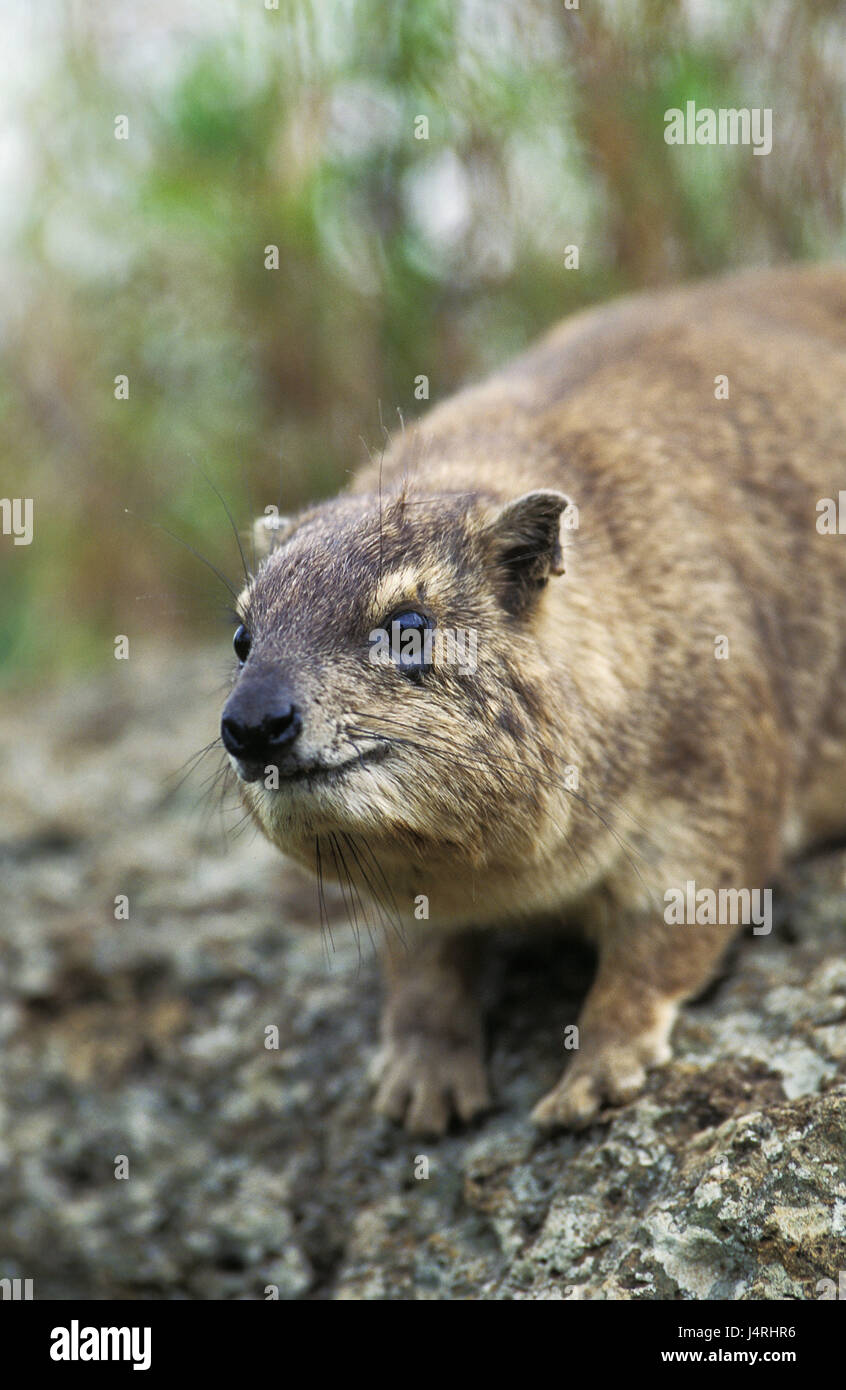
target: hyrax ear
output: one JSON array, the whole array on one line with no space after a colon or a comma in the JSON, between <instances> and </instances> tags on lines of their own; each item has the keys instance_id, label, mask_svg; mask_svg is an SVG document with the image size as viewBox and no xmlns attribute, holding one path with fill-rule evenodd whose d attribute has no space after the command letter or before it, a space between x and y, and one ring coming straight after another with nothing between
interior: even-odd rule
<instances>
[{"instance_id":1,"label":"hyrax ear","mask_svg":"<svg viewBox=\"0 0 846 1390\"><path fill-rule=\"evenodd\" d=\"M266 558L285 541L295 528L296 518L281 516L274 510L260 516L254 521L252 529L252 541L257 565Z\"/></svg>"},{"instance_id":2,"label":"hyrax ear","mask_svg":"<svg viewBox=\"0 0 846 1390\"><path fill-rule=\"evenodd\" d=\"M564 574L564 563L560 537L561 514L572 505L569 496L556 490L538 489L523 495L503 507L485 529L484 536L502 602L508 610L515 614L528 609L551 575Z\"/></svg>"}]
</instances>

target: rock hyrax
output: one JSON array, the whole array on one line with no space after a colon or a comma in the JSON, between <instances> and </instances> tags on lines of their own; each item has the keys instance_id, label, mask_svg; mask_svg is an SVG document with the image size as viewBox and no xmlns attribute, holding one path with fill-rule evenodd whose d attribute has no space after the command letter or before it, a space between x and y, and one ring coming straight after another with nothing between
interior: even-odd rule
<instances>
[{"instance_id":1,"label":"rock hyrax","mask_svg":"<svg viewBox=\"0 0 846 1390\"><path fill-rule=\"evenodd\" d=\"M846 828L846 268L813 267L748 273L671 292L647 294L571 318L497 375L437 405L360 472L344 495L290 518L264 517L255 526L264 556L240 597L234 683L223 714L222 735L249 811L270 841L318 874L338 879L385 924L386 997L377 1077L376 1108L416 1131L440 1133L454 1114L467 1121L489 1103L474 965L483 928L552 919L579 925L599 951L596 977L579 1018L579 1049L559 1083L533 1109L539 1125L583 1126L607 1103L624 1103L642 1088L647 1068L669 1059L669 1035L680 1003L700 991L717 966L741 907L770 883L786 855Z\"/></svg>"}]
</instances>

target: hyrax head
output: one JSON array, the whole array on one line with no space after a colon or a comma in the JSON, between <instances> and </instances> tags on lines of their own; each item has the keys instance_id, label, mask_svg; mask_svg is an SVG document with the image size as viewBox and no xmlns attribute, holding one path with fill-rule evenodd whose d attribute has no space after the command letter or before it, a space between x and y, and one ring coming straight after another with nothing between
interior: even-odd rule
<instances>
[{"instance_id":1,"label":"hyrax head","mask_svg":"<svg viewBox=\"0 0 846 1390\"><path fill-rule=\"evenodd\" d=\"M222 716L221 735L248 807L267 835L284 850L301 855L321 833L358 833L417 858L453 846L476 861L515 839L514 824L539 798L538 784L518 771L538 739L532 683L544 666L536 624L548 578L564 572L558 527L569 498L555 491L537 490L507 503L479 495L418 496L404 489L399 495L342 497L291 519L261 517L253 530L263 560L239 598L235 649L239 664Z\"/></svg>"}]
</instances>

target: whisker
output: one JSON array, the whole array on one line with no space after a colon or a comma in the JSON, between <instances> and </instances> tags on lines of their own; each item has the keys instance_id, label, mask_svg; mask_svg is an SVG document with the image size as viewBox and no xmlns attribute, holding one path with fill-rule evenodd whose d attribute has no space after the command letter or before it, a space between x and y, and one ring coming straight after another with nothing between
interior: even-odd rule
<instances>
[{"instance_id":1,"label":"whisker","mask_svg":"<svg viewBox=\"0 0 846 1390\"><path fill-rule=\"evenodd\" d=\"M185 769L188 769L173 789L175 793L179 790L190 775L198 767L200 762L217 746L223 747L219 738L218 736L209 743L191 755L177 768L164 779L164 784L167 785Z\"/></svg>"},{"instance_id":2,"label":"whisker","mask_svg":"<svg viewBox=\"0 0 846 1390\"><path fill-rule=\"evenodd\" d=\"M227 517L235 539L243 567L245 583L250 584L250 574L247 564L245 555L237 527L230 509L223 496L211 478L206 474L193 455L189 453L190 458L220 502Z\"/></svg>"},{"instance_id":3,"label":"whisker","mask_svg":"<svg viewBox=\"0 0 846 1390\"><path fill-rule=\"evenodd\" d=\"M353 709L352 714L365 718L373 719L390 724L413 734L419 732L416 728L401 720L393 719L389 715L377 714L368 714ZM615 801L613 805L615 810L626 816L648 837L648 832L645 827L632 812ZM427 736L436 740L450 752L463 752L459 746L435 733L427 730ZM561 783L560 779L552 777L547 773L532 771L534 775L554 786L560 785L562 789L577 795L574 790ZM527 766L522 759L511 758L506 754L499 754L498 758L523 770ZM579 769L580 780L587 781L591 780Z\"/></svg>"},{"instance_id":4,"label":"whisker","mask_svg":"<svg viewBox=\"0 0 846 1390\"><path fill-rule=\"evenodd\" d=\"M403 746L413 748L427 756L440 757L452 767L459 763L472 773L489 772L492 764L490 760L486 763L481 760L475 763L462 754L461 750L451 748L446 751L429 748L424 744L410 739L400 739L378 734L375 730L355 730L376 738L390 746L394 742ZM564 840L586 877L588 877L586 866L574 842L557 820L547 809L546 813ZM508 785L505 780L506 770L493 763L498 772L503 772L502 782L504 786Z\"/></svg>"},{"instance_id":5,"label":"whisker","mask_svg":"<svg viewBox=\"0 0 846 1390\"><path fill-rule=\"evenodd\" d=\"M362 840L360 844L361 853L369 855L371 865L380 878L389 897L396 919L392 920L390 914L384 907L383 901L370 885L370 879L365 875L365 879L376 902L382 906L389 924L393 927L401 944L405 946L405 940L402 929L402 917L392 887L376 857L372 847ZM361 767L373 779L373 772L366 764L354 739L349 739L358 757ZM363 866L360 866L363 874L365 873ZM355 852L350 842L350 848Z\"/></svg>"},{"instance_id":6,"label":"whisker","mask_svg":"<svg viewBox=\"0 0 846 1390\"><path fill-rule=\"evenodd\" d=\"M462 750L446 741L441 740L438 748L438 735L427 734L429 738L434 739L436 746L422 744L419 739L399 738L379 734L375 729L354 728L353 732L379 739L389 744L393 742L413 748L427 756L438 757L452 765L461 762L469 770L474 772L495 770L506 775L513 773L515 769L523 773L528 773L539 782L564 792L578 801L593 815L597 818L619 846L643 886L648 887L632 855L636 855L645 865L646 857L625 839L617 830L588 799L560 780L538 770L529 768L520 760L507 758L503 761L492 758L474 763L466 757ZM575 848L561 826L557 827L575 854ZM395 724L399 721L391 721L388 716L377 715L371 717Z\"/></svg>"},{"instance_id":7,"label":"whisker","mask_svg":"<svg viewBox=\"0 0 846 1390\"><path fill-rule=\"evenodd\" d=\"M319 835L315 835L315 855L319 913L321 928L321 938L323 943L327 964L330 960L329 952L326 942L328 936L333 955L335 950L335 945L325 900L324 879Z\"/></svg>"},{"instance_id":8,"label":"whisker","mask_svg":"<svg viewBox=\"0 0 846 1390\"><path fill-rule=\"evenodd\" d=\"M238 594L222 572L210 561L185 540L159 522L152 521L134 512L130 509L124 508L125 514L141 521L152 528L161 531L177 543L181 545L209 569L228 591L233 600L237 603Z\"/></svg>"},{"instance_id":9,"label":"whisker","mask_svg":"<svg viewBox=\"0 0 846 1390\"><path fill-rule=\"evenodd\" d=\"M360 932L355 905L351 896L348 903L347 894L347 886L352 887L345 865L342 872L340 852L333 832L329 832L328 837L330 847L335 865L337 878L340 885L348 920L352 928L358 952L359 964L361 960L361 953Z\"/></svg>"},{"instance_id":10,"label":"whisker","mask_svg":"<svg viewBox=\"0 0 846 1390\"><path fill-rule=\"evenodd\" d=\"M378 890L374 885L369 873L362 862L352 837L345 833L341 832L341 836L357 866L364 882L366 888L374 903L382 923L386 923L394 928L401 943L405 944L401 929L401 921L397 910L397 923L393 922L389 913L385 910L383 898ZM364 852L364 844L360 847ZM371 934L371 944L373 939Z\"/></svg>"},{"instance_id":11,"label":"whisker","mask_svg":"<svg viewBox=\"0 0 846 1390\"><path fill-rule=\"evenodd\" d=\"M376 946L364 902L351 870L349 869L343 847L344 844L352 853L352 847L348 837L343 831L339 831L335 834L338 847L338 852L352 891L359 905L372 950L375 952ZM359 969L362 959L359 940Z\"/></svg>"}]
</instances>

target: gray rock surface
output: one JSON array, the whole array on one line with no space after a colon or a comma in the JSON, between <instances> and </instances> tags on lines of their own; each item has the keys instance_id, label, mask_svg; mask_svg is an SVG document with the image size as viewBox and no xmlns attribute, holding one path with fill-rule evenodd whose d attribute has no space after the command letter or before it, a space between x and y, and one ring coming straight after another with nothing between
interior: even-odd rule
<instances>
[{"instance_id":1,"label":"gray rock surface","mask_svg":"<svg viewBox=\"0 0 846 1390\"><path fill-rule=\"evenodd\" d=\"M314 891L231 810L218 815L207 779L218 767L214 752L180 785L179 764L215 735L225 658L220 652L171 655L137 646L111 677L0 704L0 1275L34 1278L36 1298L264 1298L270 1285L285 1299L814 1299L818 1281L846 1269L846 855L831 853L799 868L778 898L779 922L772 936L742 938L719 982L682 1017L673 1064L651 1078L647 1095L578 1136L538 1137L526 1120L531 1105L555 1079L567 1057L562 1040L589 980L590 958L562 941L504 939L491 946L490 1049L497 1110L473 1129L436 1144L410 1140L370 1114L366 1071L375 1047L379 990L373 954L337 913L331 943L317 931ZM129 920L116 920L114 902L129 897ZM279 1028L279 1048L265 1047L269 1027ZM123 1154L129 1179L114 1176Z\"/></svg>"}]
</instances>

